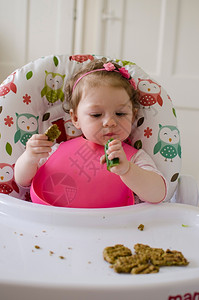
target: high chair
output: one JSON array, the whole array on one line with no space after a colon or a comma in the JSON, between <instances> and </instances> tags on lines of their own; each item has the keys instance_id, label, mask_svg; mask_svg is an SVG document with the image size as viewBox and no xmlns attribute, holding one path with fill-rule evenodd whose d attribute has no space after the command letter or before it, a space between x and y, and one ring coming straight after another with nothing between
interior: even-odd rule
<instances>
[{"instance_id":1,"label":"high chair","mask_svg":"<svg viewBox=\"0 0 199 300\"><path fill-rule=\"evenodd\" d=\"M27 140L35 133L42 133L52 124L57 124L61 131L61 135L57 141L58 143L75 137L81 135L81 132L76 129L71 122L69 113L65 113L62 108L62 104L64 100L64 84L75 72L90 61L102 57L93 55L51 55L32 62L13 72L0 86L0 147L1 151L0 162L0 193L6 194L24 200L30 200L29 189L20 187L15 183L14 176L14 166L17 159L24 151ZM164 175L168 182L168 195L164 202L173 202L184 203L192 205L198 205L198 189L195 180L188 176L181 175L181 152L180 131L177 125L177 119L176 112L170 97L161 85L155 81L139 67L136 64L129 61L122 61L118 59L117 61L121 66L125 66L136 81L140 95L140 107L138 116L132 128L131 139L132 145L138 149L142 148L152 157L158 168Z\"/></svg>"},{"instance_id":2,"label":"high chair","mask_svg":"<svg viewBox=\"0 0 199 300\"><path fill-rule=\"evenodd\" d=\"M97 300L114 298L116 300L181 299L188 295L191 299L198 295L199 270L198 250L199 246L198 234L199 214L198 201L198 191L196 183L192 177L180 174L181 164L181 153L180 132L177 125L176 112L171 99L165 90L133 62L116 60L121 66L125 66L136 81L140 94L140 110L132 128L130 139L133 146L144 149L154 160L158 168L164 175L168 182L168 194L165 203L156 205L141 203L136 197L138 205L108 208L92 209L49 206L31 203L29 189L18 186L14 179L14 166L17 159L24 151L27 140L35 133L43 133L52 124L57 124L61 132L58 143L78 136L82 133L75 129L70 118L70 114L63 111L62 106L64 99L64 83L83 65L94 59L102 57L91 55L54 55L38 59L13 72L0 86L0 229L0 300L13 299L28 300L41 299L46 300L65 299ZM147 244L153 247L182 251L190 263L188 266L162 267L159 273L146 275L116 274L103 257L103 248L121 243L133 250L135 243ZM73 187L68 181L69 195L73 192ZM137 230L142 222L143 231Z\"/></svg>"}]
</instances>

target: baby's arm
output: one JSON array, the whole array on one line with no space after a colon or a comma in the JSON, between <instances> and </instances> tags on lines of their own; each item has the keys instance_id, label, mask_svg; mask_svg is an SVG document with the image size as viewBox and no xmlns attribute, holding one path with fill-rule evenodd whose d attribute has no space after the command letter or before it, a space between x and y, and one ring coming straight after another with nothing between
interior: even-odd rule
<instances>
[{"instance_id":1,"label":"baby's arm","mask_svg":"<svg viewBox=\"0 0 199 300\"><path fill-rule=\"evenodd\" d=\"M41 158L45 158L48 157L50 151L53 144L53 142L49 141L48 142L48 137L44 134L35 134L30 138L26 144L26 149L24 153L19 157L15 165L15 180L19 185L24 186L29 186L38 169L38 164Z\"/></svg>"},{"instance_id":2,"label":"baby's arm","mask_svg":"<svg viewBox=\"0 0 199 300\"><path fill-rule=\"evenodd\" d=\"M155 203L161 202L165 198L166 190L165 183L162 177L158 174L152 171L146 170L138 166L134 162L128 161L125 153L122 146L121 142L119 140L115 140L111 142L109 142L108 157L111 160L116 157L120 158L119 159L119 165L112 167L110 171L120 176L121 180L136 194L143 200L148 202ZM104 158L102 158L102 162L104 162Z\"/></svg>"}]
</instances>

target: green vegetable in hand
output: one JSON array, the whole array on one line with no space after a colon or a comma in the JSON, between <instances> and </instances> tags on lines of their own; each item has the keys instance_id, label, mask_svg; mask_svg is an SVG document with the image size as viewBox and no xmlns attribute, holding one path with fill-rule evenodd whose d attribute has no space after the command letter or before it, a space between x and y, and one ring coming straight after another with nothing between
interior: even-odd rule
<instances>
[{"instance_id":1,"label":"green vegetable in hand","mask_svg":"<svg viewBox=\"0 0 199 300\"><path fill-rule=\"evenodd\" d=\"M104 145L105 150L105 154L107 167L107 170L110 171L110 168L119 164L119 158L114 158L113 160L109 160L108 158L108 154L106 152L108 149L108 144L114 139L109 139L105 146Z\"/></svg>"}]
</instances>

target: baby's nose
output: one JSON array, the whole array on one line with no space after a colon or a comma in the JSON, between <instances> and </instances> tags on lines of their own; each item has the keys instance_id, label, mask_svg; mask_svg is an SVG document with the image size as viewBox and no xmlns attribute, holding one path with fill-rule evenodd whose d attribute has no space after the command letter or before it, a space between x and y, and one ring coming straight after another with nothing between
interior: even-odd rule
<instances>
[{"instance_id":1,"label":"baby's nose","mask_svg":"<svg viewBox=\"0 0 199 300\"><path fill-rule=\"evenodd\" d=\"M106 127L112 127L117 125L116 120L112 117L108 117L108 118L104 120L103 126Z\"/></svg>"}]
</instances>

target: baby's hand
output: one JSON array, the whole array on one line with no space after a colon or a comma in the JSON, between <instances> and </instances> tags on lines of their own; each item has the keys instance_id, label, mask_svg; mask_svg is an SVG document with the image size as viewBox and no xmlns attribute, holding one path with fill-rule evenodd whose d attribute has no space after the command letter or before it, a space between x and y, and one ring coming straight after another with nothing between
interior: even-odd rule
<instances>
[{"instance_id":1,"label":"baby's hand","mask_svg":"<svg viewBox=\"0 0 199 300\"><path fill-rule=\"evenodd\" d=\"M108 155L108 159L111 160L115 158L119 158L119 164L110 168L110 171L118 175L123 175L128 171L130 166L130 162L128 161L125 153L123 149L122 144L120 140L114 139L116 140L111 141L109 144L108 150L106 152ZM106 162L105 155L103 155L100 160L100 161L102 164Z\"/></svg>"},{"instance_id":2,"label":"baby's hand","mask_svg":"<svg viewBox=\"0 0 199 300\"><path fill-rule=\"evenodd\" d=\"M35 134L27 141L26 146L26 155L29 160L33 162L37 162L38 163L41 158L45 158L48 157L50 151L53 144L53 142L49 141L48 142L48 137L44 134Z\"/></svg>"}]
</instances>

